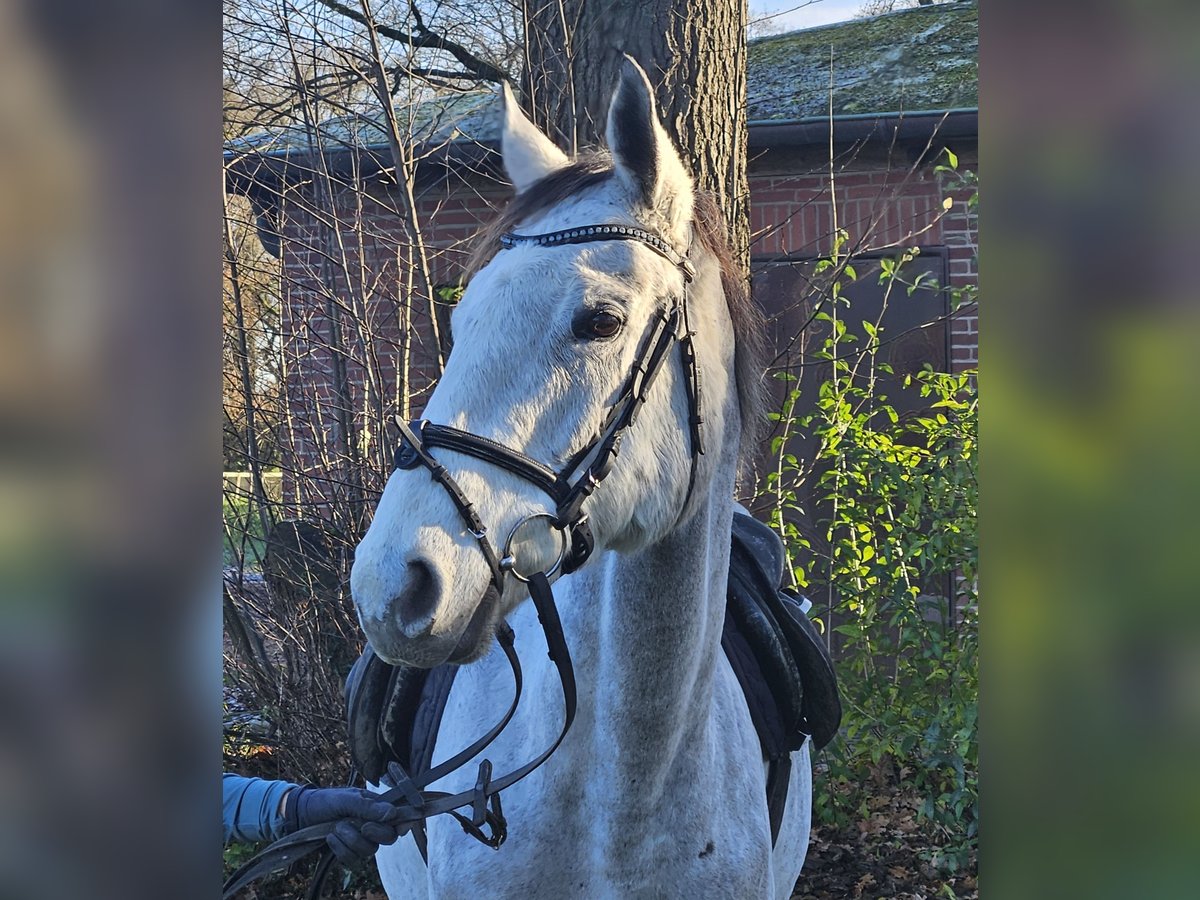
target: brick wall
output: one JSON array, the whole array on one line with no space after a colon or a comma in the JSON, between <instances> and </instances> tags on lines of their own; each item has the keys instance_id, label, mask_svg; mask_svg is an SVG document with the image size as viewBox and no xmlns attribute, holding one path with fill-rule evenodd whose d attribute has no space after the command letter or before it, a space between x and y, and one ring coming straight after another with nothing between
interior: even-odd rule
<instances>
[{"instance_id":1,"label":"brick wall","mask_svg":"<svg viewBox=\"0 0 1200 900\"><path fill-rule=\"evenodd\" d=\"M851 164L843 165L830 180L827 162L799 154L750 169L752 259L817 258L830 254L835 224L847 232L854 252L884 252L914 245L925 250L945 250L949 286L959 288L977 283L978 219L968 208L968 191L952 189L945 177L934 172L932 165L917 167L888 153L873 155L859 153ZM963 307L950 318L951 365L956 371L978 365L978 311L973 307ZM973 145L958 152L960 169L978 170L977 151Z\"/></svg>"}]
</instances>

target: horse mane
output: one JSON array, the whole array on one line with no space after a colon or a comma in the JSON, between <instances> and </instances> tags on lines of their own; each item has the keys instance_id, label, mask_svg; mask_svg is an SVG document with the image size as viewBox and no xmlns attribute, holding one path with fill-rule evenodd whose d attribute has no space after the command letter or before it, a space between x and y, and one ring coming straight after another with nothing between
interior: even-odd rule
<instances>
[{"instance_id":1,"label":"horse mane","mask_svg":"<svg viewBox=\"0 0 1200 900\"><path fill-rule=\"evenodd\" d=\"M713 194L707 191L696 191L694 198L693 229L700 242L718 263L722 286L735 335L735 379L741 419L740 464L744 473L752 461L765 425L766 395L764 381L767 359L764 317L750 295L747 280L735 262L724 215ZM578 157L568 165L548 175L514 198L496 218L477 233L471 249L466 271L468 280L494 257L501 234L513 231L525 220L613 177L612 159L605 151L595 151Z\"/></svg>"}]
</instances>

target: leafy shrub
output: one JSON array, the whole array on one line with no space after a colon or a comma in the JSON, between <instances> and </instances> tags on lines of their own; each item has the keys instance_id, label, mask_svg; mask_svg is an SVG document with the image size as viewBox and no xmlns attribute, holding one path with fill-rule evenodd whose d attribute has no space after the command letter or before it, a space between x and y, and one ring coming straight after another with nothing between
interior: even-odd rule
<instances>
[{"instance_id":1,"label":"leafy shrub","mask_svg":"<svg viewBox=\"0 0 1200 900\"><path fill-rule=\"evenodd\" d=\"M947 374L929 369L893 381L919 400L917 412L901 414L881 389L881 379L893 373L879 352L885 340L882 321L857 321L842 288L858 276L841 249L850 239L839 233L832 256L816 266L828 280L828 310L815 314L828 334L813 357L826 363L831 374L820 383L815 409L797 415L800 386L795 372L776 373L787 385L786 401L775 417L782 430L771 445L777 464L763 484L774 509L773 522L786 541L797 584L814 598L836 660L845 711L841 735L817 763L826 773L813 798L817 820L840 827L867 818L871 796L896 789L919 798L917 813L939 848L929 861L948 870L964 867L978 844L977 747L978 644L977 443L978 399L974 372ZM915 248L881 261L879 280L892 302L919 289L946 290L954 308L977 301L975 288L944 289L925 278L907 279L904 266L918 254ZM817 448L811 459L799 460L788 444L797 433L807 436Z\"/></svg>"}]
</instances>

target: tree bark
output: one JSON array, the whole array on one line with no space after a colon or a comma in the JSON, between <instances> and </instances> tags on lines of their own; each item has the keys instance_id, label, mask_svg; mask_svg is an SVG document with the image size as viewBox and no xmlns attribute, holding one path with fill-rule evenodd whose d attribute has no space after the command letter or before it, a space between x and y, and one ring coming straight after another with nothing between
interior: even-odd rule
<instances>
[{"instance_id":1,"label":"tree bark","mask_svg":"<svg viewBox=\"0 0 1200 900\"><path fill-rule=\"evenodd\" d=\"M569 153L602 142L609 101L624 52L641 64L655 87L661 117L696 180L697 188L713 192L727 218L735 254L747 274L749 258L746 97L746 0L525 0L526 66L522 81L523 103L535 122Z\"/></svg>"}]
</instances>

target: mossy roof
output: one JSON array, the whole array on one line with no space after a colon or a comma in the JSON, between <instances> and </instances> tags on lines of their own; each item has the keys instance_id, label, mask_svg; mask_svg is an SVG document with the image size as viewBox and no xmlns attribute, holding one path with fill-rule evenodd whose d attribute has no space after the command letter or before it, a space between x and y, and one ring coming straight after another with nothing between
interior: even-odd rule
<instances>
[{"instance_id":1,"label":"mossy roof","mask_svg":"<svg viewBox=\"0 0 1200 900\"><path fill-rule=\"evenodd\" d=\"M832 73L832 104L834 116L859 114L975 108L978 104L978 2L957 2L921 7L753 40L748 47L748 118L751 122L828 116L830 109L830 86Z\"/></svg>"},{"instance_id":2,"label":"mossy roof","mask_svg":"<svg viewBox=\"0 0 1200 900\"><path fill-rule=\"evenodd\" d=\"M444 95L422 102L396 107L397 123L403 137L410 134L415 143L427 142L440 143L462 139L485 141L498 139L498 96L495 91L487 90ZM381 147L389 143L384 124L371 117L360 115L346 115L322 121L320 143L325 151L358 147ZM226 152L235 154L252 151L265 153L302 152L310 149L309 134L301 127L287 127L267 133L255 134L225 142Z\"/></svg>"},{"instance_id":3,"label":"mossy roof","mask_svg":"<svg viewBox=\"0 0 1200 900\"><path fill-rule=\"evenodd\" d=\"M957 2L922 7L756 39L748 44L748 118L751 123L823 117L829 115L831 61L833 78L833 111L835 116L974 108L978 102L978 2ZM489 143L499 140L498 95L489 89L442 97L397 110L401 129L408 132L411 108L411 134L415 140L437 143L461 139ZM322 123L324 149L386 145L386 134L378 122L364 116L342 116ZM272 153L303 152L310 147L304 130L291 128L227 142L226 150L234 154L252 151Z\"/></svg>"}]
</instances>

